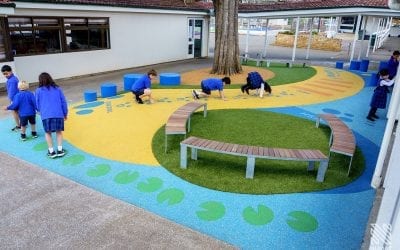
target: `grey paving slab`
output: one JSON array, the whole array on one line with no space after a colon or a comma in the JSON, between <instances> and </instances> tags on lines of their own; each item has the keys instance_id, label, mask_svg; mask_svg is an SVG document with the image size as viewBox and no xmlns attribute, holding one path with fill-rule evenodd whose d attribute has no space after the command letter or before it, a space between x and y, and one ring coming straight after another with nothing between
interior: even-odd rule
<instances>
[{"instance_id":1,"label":"grey paving slab","mask_svg":"<svg viewBox=\"0 0 400 250\"><path fill-rule=\"evenodd\" d=\"M0 249L234 249L234 247L188 228L182 226L139 208L115 199L28 163L0 152Z\"/></svg>"}]
</instances>

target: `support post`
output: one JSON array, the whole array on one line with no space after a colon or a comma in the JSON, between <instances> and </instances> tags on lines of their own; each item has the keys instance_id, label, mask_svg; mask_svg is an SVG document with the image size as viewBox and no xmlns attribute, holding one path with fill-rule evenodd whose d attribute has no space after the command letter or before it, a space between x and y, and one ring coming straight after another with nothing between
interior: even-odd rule
<instances>
[{"instance_id":1,"label":"support post","mask_svg":"<svg viewBox=\"0 0 400 250\"><path fill-rule=\"evenodd\" d=\"M248 156L247 159L246 174L246 178L251 179L253 179L254 173L255 161L255 157L253 156Z\"/></svg>"},{"instance_id":2,"label":"support post","mask_svg":"<svg viewBox=\"0 0 400 250\"><path fill-rule=\"evenodd\" d=\"M183 144L180 144L180 168L185 169L187 168L187 146Z\"/></svg>"},{"instance_id":3,"label":"support post","mask_svg":"<svg viewBox=\"0 0 400 250\"><path fill-rule=\"evenodd\" d=\"M300 18L299 15L296 19L297 21L296 25L295 38L293 46L292 55L292 62L296 61L295 60L296 51L298 36L299 26L300 22Z\"/></svg>"},{"instance_id":4,"label":"support post","mask_svg":"<svg viewBox=\"0 0 400 250\"><path fill-rule=\"evenodd\" d=\"M328 167L328 160L325 160L321 161L319 166L317 174L317 179L316 177L317 182L323 182L324 180L325 174Z\"/></svg>"},{"instance_id":5,"label":"support post","mask_svg":"<svg viewBox=\"0 0 400 250\"><path fill-rule=\"evenodd\" d=\"M359 28L361 21L361 17L360 13L357 17L357 21L356 28L353 40L352 49L351 51L350 62L352 61L354 57L354 53L357 40L358 36Z\"/></svg>"}]
</instances>

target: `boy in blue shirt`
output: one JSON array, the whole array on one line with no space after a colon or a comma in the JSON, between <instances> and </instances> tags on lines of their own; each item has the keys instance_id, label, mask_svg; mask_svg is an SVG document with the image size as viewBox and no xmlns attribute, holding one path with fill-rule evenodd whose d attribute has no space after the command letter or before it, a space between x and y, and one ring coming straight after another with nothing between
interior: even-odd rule
<instances>
[{"instance_id":1,"label":"boy in blue shirt","mask_svg":"<svg viewBox=\"0 0 400 250\"><path fill-rule=\"evenodd\" d=\"M26 134L26 129L28 121L31 126L31 133L33 138L37 138L36 125L35 127L36 121L35 117L36 115L36 103L35 98L33 93L29 91L29 85L24 81L20 81L18 85L19 92L15 95L12 102L9 106L4 109L9 110L18 110L19 119L21 128L21 140L24 141L27 139Z\"/></svg>"},{"instance_id":2,"label":"boy in blue shirt","mask_svg":"<svg viewBox=\"0 0 400 250\"><path fill-rule=\"evenodd\" d=\"M241 86L241 89L242 93L246 92L249 96L249 90L253 90L255 89L259 92L259 96L262 98L265 91L271 94L271 90L272 91L270 86L267 82L263 80L262 76L257 72L250 72L249 74L248 72L247 83L248 84Z\"/></svg>"},{"instance_id":3,"label":"boy in blue shirt","mask_svg":"<svg viewBox=\"0 0 400 250\"><path fill-rule=\"evenodd\" d=\"M226 100L223 90L225 84L229 84L231 83L231 79L229 77L225 77L221 79L215 78L210 78L202 80L201 85L202 92L199 92L195 90L192 90L192 94L195 99L200 99L200 97L208 97L211 95L211 91L216 90L218 90L220 96L222 100Z\"/></svg>"},{"instance_id":4,"label":"boy in blue shirt","mask_svg":"<svg viewBox=\"0 0 400 250\"><path fill-rule=\"evenodd\" d=\"M7 79L6 86L7 93L10 104L11 104L14 97L19 91L18 89L18 85L19 79L13 74L12 69L9 65L3 65L1 69L2 73L6 78ZM13 117L15 121L16 125L12 130L12 131L16 131L20 129L20 123L18 114L18 110L13 110L12 113Z\"/></svg>"},{"instance_id":5,"label":"boy in blue shirt","mask_svg":"<svg viewBox=\"0 0 400 250\"><path fill-rule=\"evenodd\" d=\"M137 80L136 81L132 86L131 90L134 95L135 95L136 101L139 104L143 104L143 102L142 98L147 96L149 99L150 104L151 103L155 103L151 96L151 80L155 79L157 76L157 72L153 69L148 72L148 73Z\"/></svg>"}]
</instances>

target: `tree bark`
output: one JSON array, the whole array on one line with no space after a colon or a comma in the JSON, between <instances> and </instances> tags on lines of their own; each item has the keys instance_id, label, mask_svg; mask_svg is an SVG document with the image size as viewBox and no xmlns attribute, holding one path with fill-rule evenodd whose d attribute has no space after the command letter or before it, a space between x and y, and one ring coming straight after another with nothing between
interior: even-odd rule
<instances>
[{"instance_id":1,"label":"tree bark","mask_svg":"<svg viewBox=\"0 0 400 250\"><path fill-rule=\"evenodd\" d=\"M240 55L239 50L238 23L238 10L239 0L213 0L215 16L215 42L214 61L211 73L214 74L226 75L230 76L242 72L239 56Z\"/></svg>"}]
</instances>

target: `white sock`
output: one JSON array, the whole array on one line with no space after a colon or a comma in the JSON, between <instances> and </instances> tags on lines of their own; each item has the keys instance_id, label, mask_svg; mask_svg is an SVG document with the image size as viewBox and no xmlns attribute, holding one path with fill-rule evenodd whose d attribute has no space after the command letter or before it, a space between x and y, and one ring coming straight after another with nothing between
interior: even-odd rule
<instances>
[{"instance_id":1,"label":"white sock","mask_svg":"<svg viewBox=\"0 0 400 250\"><path fill-rule=\"evenodd\" d=\"M48 149L50 153L54 152L54 151L53 147L52 147L48 148Z\"/></svg>"},{"instance_id":2,"label":"white sock","mask_svg":"<svg viewBox=\"0 0 400 250\"><path fill-rule=\"evenodd\" d=\"M62 146L58 146L57 150L58 148L58 151L62 151L63 147Z\"/></svg>"}]
</instances>

